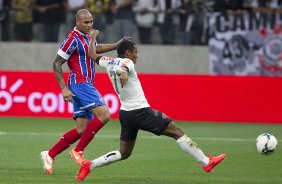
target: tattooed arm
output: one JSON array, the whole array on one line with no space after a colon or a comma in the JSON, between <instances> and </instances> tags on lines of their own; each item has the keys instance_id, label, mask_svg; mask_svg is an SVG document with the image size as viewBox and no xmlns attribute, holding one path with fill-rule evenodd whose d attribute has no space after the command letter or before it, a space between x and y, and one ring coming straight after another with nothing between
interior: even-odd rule
<instances>
[{"instance_id":1,"label":"tattooed arm","mask_svg":"<svg viewBox=\"0 0 282 184\"><path fill-rule=\"evenodd\" d=\"M63 75L62 65L67 61L61 57L58 55L57 55L53 63L53 70L55 74L57 81L62 91L62 94L65 101L71 101L72 99L73 94L68 88L64 80Z\"/></svg>"}]
</instances>

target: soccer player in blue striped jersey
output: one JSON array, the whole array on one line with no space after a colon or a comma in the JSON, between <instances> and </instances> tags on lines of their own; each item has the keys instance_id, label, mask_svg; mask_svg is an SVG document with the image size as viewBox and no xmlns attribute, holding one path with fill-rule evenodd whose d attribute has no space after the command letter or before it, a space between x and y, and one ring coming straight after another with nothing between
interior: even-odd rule
<instances>
[{"instance_id":1,"label":"soccer player in blue striped jersey","mask_svg":"<svg viewBox=\"0 0 282 184\"><path fill-rule=\"evenodd\" d=\"M53 174L52 165L56 156L78 140L79 140L77 146L69 151L73 159L81 166L83 159L83 153L84 149L99 131L110 119L110 113L102 97L94 85L95 64L93 59L88 56L88 50L90 39L88 34L92 30L93 22L93 18L90 12L85 9L80 9L76 15L76 26L69 34L58 51L53 64L53 69L58 83L62 91L62 94L65 101L72 102L74 110L73 118L76 122L76 127L64 133L57 143L51 147L48 151L41 151L41 157L46 174ZM97 49L101 53L116 49L118 45L123 40L128 38L124 37L121 40L114 44L98 44ZM67 63L70 70L70 74L68 80L68 85L64 82L62 67L63 63Z\"/></svg>"}]
</instances>

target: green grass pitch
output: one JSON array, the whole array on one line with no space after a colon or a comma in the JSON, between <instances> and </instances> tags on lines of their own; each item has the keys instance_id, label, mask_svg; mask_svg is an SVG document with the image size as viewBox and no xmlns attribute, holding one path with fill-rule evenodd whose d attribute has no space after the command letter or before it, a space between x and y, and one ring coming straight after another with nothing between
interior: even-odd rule
<instances>
[{"instance_id":1,"label":"green grass pitch","mask_svg":"<svg viewBox=\"0 0 282 184\"><path fill-rule=\"evenodd\" d=\"M282 140L282 125L268 124L216 123L188 123L178 122L177 125L183 129L201 148L206 153L211 153L215 155L225 152L228 156L212 173L205 173L196 161L189 156L185 155L175 142L174 140L163 136L159 137L152 134L140 131L132 156L127 160L94 170L86 179L83 183L108 184L223 184L278 184L282 183L282 149L278 147L274 154L267 156L261 155L256 151L255 144L255 140L258 135L265 132L269 132L276 136L280 145ZM56 158L53 168L54 175L48 175L43 173L42 165L39 155L42 150L46 150L54 144L59 138L61 134L75 126L75 122L70 119L22 118L0 118L0 184L39 184L76 183L75 179L75 174L79 167L74 162L68 154L69 149L65 151ZM88 159L93 159L109 151L118 149L119 143L119 136L120 126L117 121L110 121L99 133L96 137L85 150L85 157Z\"/></svg>"}]
</instances>

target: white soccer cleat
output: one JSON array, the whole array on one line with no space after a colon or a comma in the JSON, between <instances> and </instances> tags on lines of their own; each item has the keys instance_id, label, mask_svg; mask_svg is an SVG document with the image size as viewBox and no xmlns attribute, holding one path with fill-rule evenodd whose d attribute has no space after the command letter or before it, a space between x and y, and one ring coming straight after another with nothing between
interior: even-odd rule
<instances>
[{"instance_id":1,"label":"white soccer cleat","mask_svg":"<svg viewBox=\"0 0 282 184\"><path fill-rule=\"evenodd\" d=\"M48 151L43 151L39 154L41 155L41 159L43 163L43 167L45 172L48 174L52 174L52 165L54 162L54 160L49 156Z\"/></svg>"}]
</instances>

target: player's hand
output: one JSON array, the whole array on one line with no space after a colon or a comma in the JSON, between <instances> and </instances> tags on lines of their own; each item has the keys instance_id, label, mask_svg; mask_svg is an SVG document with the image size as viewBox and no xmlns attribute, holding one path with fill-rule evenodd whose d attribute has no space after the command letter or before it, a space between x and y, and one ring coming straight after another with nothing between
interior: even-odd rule
<instances>
[{"instance_id":1,"label":"player's hand","mask_svg":"<svg viewBox=\"0 0 282 184\"><path fill-rule=\"evenodd\" d=\"M89 33L89 37L91 38L95 38L96 40L96 38L99 34L99 30L92 29Z\"/></svg>"},{"instance_id":2,"label":"player's hand","mask_svg":"<svg viewBox=\"0 0 282 184\"><path fill-rule=\"evenodd\" d=\"M122 41L131 40L133 38L131 37L125 37L125 36L117 42L116 43L116 47L118 47L120 43L124 42Z\"/></svg>"},{"instance_id":3,"label":"player's hand","mask_svg":"<svg viewBox=\"0 0 282 184\"><path fill-rule=\"evenodd\" d=\"M62 89L62 94L64 101L69 102L73 101L72 100L72 97L75 96L69 89L65 87L65 88Z\"/></svg>"},{"instance_id":4,"label":"player's hand","mask_svg":"<svg viewBox=\"0 0 282 184\"><path fill-rule=\"evenodd\" d=\"M123 71L122 73L121 71L119 78L120 76L121 87L123 88L125 85L128 79L128 72Z\"/></svg>"}]
</instances>

